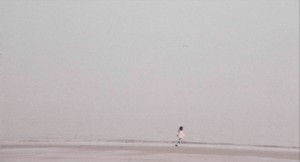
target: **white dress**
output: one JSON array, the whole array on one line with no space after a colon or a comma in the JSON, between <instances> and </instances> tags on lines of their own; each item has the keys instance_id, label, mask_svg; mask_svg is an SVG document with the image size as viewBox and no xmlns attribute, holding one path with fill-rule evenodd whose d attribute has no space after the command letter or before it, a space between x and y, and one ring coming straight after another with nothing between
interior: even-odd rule
<instances>
[{"instance_id":1,"label":"white dress","mask_svg":"<svg viewBox=\"0 0 300 162\"><path fill-rule=\"evenodd\" d=\"M184 135L183 131L179 130L178 129L177 136L177 137L182 139L184 136Z\"/></svg>"}]
</instances>

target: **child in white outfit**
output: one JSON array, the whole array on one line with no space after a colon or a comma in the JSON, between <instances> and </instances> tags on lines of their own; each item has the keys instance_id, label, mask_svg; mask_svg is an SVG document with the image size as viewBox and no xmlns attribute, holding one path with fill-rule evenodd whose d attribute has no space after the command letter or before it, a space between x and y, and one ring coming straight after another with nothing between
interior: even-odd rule
<instances>
[{"instance_id":1,"label":"child in white outfit","mask_svg":"<svg viewBox=\"0 0 300 162\"><path fill-rule=\"evenodd\" d=\"M184 136L183 129L183 128L181 125L177 133L177 137L179 138L178 142L179 143L174 145L177 147L178 147L178 146L181 142Z\"/></svg>"}]
</instances>

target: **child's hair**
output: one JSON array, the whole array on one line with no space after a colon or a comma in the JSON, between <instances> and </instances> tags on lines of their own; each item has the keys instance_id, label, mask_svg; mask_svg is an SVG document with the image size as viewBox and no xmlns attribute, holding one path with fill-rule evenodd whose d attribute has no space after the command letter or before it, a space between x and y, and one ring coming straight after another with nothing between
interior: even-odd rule
<instances>
[{"instance_id":1,"label":"child's hair","mask_svg":"<svg viewBox=\"0 0 300 162\"><path fill-rule=\"evenodd\" d=\"M181 126L180 125L179 130L182 130L183 128L183 126Z\"/></svg>"}]
</instances>

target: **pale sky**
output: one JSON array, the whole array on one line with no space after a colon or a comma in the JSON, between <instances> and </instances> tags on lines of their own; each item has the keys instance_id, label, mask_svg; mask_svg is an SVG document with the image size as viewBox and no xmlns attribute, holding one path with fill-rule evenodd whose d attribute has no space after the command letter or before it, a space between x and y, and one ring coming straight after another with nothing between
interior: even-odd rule
<instances>
[{"instance_id":1,"label":"pale sky","mask_svg":"<svg viewBox=\"0 0 300 162\"><path fill-rule=\"evenodd\" d=\"M229 1L196 1L78 1L31 1L0 1L1 79L1 112L3 138L22 138L25 131L27 136L39 138L52 131L64 132L69 123L77 123L78 128L73 129L74 133L83 128L92 135L97 126L105 127L108 134L118 134L121 126L134 134L152 127L161 130L169 129L170 124L174 126L175 132L178 126L185 125L191 141L196 141L195 129L201 129L202 137L198 141L247 143L242 137L246 134L257 137L252 143L294 146L299 144L299 0ZM141 135L134 136L125 133L112 138L147 139ZM161 134L151 138L155 140L168 140L166 136ZM98 123L98 125L89 129L84 126ZM106 139L111 137L102 136Z\"/></svg>"}]
</instances>

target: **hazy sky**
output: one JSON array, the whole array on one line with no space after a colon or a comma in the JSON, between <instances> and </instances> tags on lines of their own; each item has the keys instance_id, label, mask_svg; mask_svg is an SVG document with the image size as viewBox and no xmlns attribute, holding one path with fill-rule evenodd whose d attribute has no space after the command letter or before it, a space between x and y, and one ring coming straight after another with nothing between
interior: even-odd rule
<instances>
[{"instance_id":1,"label":"hazy sky","mask_svg":"<svg viewBox=\"0 0 300 162\"><path fill-rule=\"evenodd\" d=\"M268 144L289 145L299 145L299 0L241 1L199 1L149 1L4 1L0 1L1 76L1 104L2 134L16 138L23 138L19 130L30 130L25 134L46 134L54 130L63 130L71 123L77 123L78 128L83 123L98 123L95 127L85 130L92 134L93 130L105 127L108 134L118 133L119 127L125 127L130 133L152 129L164 130L163 123L169 123L174 131L181 125L187 126L187 132L197 129L202 129L201 142L213 135L215 143L223 136L228 136L220 142L231 142L231 136L242 138L238 143L244 143L242 137L246 134L256 136ZM119 138L134 138L131 134L127 134L125 130ZM153 139L168 139L161 134ZM191 132L189 137L196 141ZM74 133L80 129L74 129ZM137 138L148 140L142 137Z\"/></svg>"}]
</instances>

